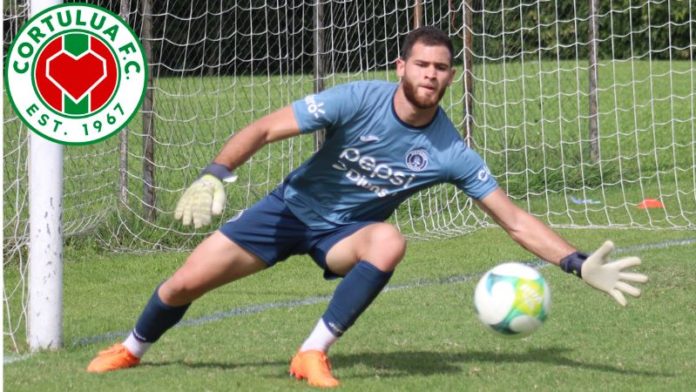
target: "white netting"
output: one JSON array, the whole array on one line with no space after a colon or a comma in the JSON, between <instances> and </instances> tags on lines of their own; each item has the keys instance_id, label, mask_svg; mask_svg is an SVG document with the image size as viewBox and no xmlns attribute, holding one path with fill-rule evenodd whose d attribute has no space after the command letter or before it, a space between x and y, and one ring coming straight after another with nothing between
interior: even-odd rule
<instances>
[{"instance_id":1,"label":"white netting","mask_svg":"<svg viewBox=\"0 0 696 392\"><path fill-rule=\"evenodd\" d=\"M693 64L696 50L696 7L689 1L618 0L601 4L592 17L588 1L368 1L364 0L326 1L174 1L110 0L97 3L126 17L150 51L153 105L130 123L125 138L115 137L97 145L65 148L64 232L69 243L93 242L112 251L190 250L214 225L196 232L173 221L175 200L232 133L254 119L314 91L319 81L326 87L354 79L397 79L392 69L403 37L414 27L414 15L422 15L422 23L441 27L455 40L457 77L442 105L487 161L504 189L525 208L554 226L665 228L693 229L696 221L696 69ZM27 131L4 100L4 161L5 349L18 350L23 345L27 228ZM437 186L409 200L392 219L411 238L427 238L463 234L489 222L453 186ZM304 136L265 147L238 171L241 179L228 189L228 209L220 221L257 201L314 152L314 136ZM28 13L24 2L9 1L4 7L4 47L8 46ZM665 208L641 210L636 205L646 198L660 199ZM595 114L589 110L591 98L598 104ZM593 126L598 132L595 140L589 135ZM591 74L596 75L596 88L592 89ZM594 47L597 63L589 61Z\"/></svg>"}]
</instances>

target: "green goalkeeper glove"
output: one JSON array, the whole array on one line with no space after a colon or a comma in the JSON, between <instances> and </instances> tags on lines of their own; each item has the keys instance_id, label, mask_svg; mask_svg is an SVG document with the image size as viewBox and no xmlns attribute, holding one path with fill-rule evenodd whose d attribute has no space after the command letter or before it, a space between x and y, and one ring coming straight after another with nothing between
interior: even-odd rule
<instances>
[{"instance_id":1,"label":"green goalkeeper glove","mask_svg":"<svg viewBox=\"0 0 696 392\"><path fill-rule=\"evenodd\" d=\"M184 193L176 206L175 215L175 220L182 220L183 225L188 227L192 222L196 229L206 225L210 224L213 215L220 215L224 209L226 198L223 185L223 181L232 182L237 179L235 175L222 165L213 163L207 167L202 171L201 175Z\"/></svg>"},{"instance_id":2,"label":"green goalkeeper glove","mask_svg":"<svg viewBox=\"0 0 696 392\"><path fill-rule=\"evenodd\" d=\"M606 241L600 248L589 256L576 252L564 258L561 262L561 267L564 271L575 274L580 277L589 285L610 295L622 306L626 306L627 302L623 293L636 297L641 295L641 290L625 282L645 283L649 278L644 274L632 272L622 272L626 269L640 264L641 260L637 257L628 257L613 261L609 261L608 256L614 249L614 244L610 241Z\"/></svg>"}]
</instances>

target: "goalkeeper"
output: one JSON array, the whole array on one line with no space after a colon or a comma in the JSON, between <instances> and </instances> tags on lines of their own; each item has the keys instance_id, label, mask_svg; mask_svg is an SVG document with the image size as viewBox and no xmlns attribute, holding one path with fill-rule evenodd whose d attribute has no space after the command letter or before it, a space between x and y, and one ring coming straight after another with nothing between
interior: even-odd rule
<instances>
[{"instance_id":1,"label":"goalkeeper","mask_svg":"<svg viewBox=\"0 0 696 392\"><path fill-rule=\"evenodd\" d=\"M627 282L647 282L646 275L623 271L641 262L634 257L608 262L613 246L609 241L588 257L581 253L531 215L516 206L499 187L480 156L465 143L439 103L454 76L452 43L446 34L432 27L422 27L408 34L395 68L400 82L364 81L341 85L297 101L248 125L235 134L183 195L176 208L176 218L200 228L211 223L211 216L222 214L225 202L223 182L259 149L268 143L326 128L326 140L323 146L261 201L230 220L196 247L182 267L156 289L126 340L102 352L88 365L88 372L103 372L136 366L150 346L180 320L192 302L210 290L272 266L294 254L309 254L328 279L342 277L326 310L290 362L290 374L316 387L335 387L340 382L332 375L327 353L331 345L349 329L386 285L406 251L406 241L395 226L384 222L403 201L416 192L438 183L451 183L467 194L527 251L576 275L593 287L611 295L619 304L626 305L624 293L637 297L641 292Z\"/></svg>"}]
</instances>

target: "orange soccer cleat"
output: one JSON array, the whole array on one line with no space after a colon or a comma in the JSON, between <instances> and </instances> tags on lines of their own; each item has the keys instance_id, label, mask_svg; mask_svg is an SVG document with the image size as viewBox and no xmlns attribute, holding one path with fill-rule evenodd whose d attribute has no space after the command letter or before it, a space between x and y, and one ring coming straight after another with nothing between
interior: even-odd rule
<instances>
[{"instance_id":1,"label":"orange soccer cleat","mask_svg":"<svg viewBox=\"0 0 696 392\"><path fill-rule=\"evenodd\" d=\"M140 363L140 359L132 354L121 344L116 344L100 352L90 363L87 368L87 371L93 373L100 373L133 367Z\"/></svg>"},{"instance_id":2,"label":"orange soccer cleat","mask_svg":"<svg viewBox=\"0 0 696 392\"><path fill-rule=\"evenodd\" d=\"M317 387L329 388L339 386L339 381L331 374L331 365L328 358L325 353L315 350L308 350L310 351L298 352L293 358L290 365L290 375L299 380L306 379L309 385Z\"/></svg>"}]
</instances>

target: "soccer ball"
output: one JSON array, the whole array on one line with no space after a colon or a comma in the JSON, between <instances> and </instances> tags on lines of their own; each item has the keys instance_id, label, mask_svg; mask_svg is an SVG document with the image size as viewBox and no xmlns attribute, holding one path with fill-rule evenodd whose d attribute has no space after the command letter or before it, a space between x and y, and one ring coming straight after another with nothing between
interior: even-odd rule
<instances>
[{"instance_id":1,"label":"soccer ball","mask_svg":"<svg viewBox=\"0 0 696 392\"><path fill-rule=\"evenodd\" d=\"M514 336L518 337L527 336L540 327L549 314L551 301L550 296L550 289L543 277L537 270L519 263L504 263L493 268L484 274L476 286L474 297L474 304L478 317L483 324L492 330L507 336Z\"/></svg>"}]
</instances>

